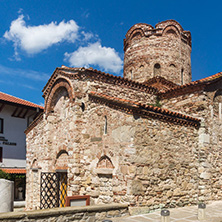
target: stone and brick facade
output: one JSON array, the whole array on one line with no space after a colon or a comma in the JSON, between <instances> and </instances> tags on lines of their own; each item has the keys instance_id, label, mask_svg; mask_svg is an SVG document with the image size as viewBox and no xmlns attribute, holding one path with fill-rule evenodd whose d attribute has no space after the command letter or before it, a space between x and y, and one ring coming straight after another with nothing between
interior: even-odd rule
<instances>
[{"instance_id":1,"label":"stone and brick facade","mask_svg":"<svg viewBox=\"0 0 222 222\"><path fill-rule=\"evenodd\" d=\"M191 60L190 56L191 52L191 35L189 31L184 31L180 24L173 20L169 20L156 24L155 29L150 25L142 23L136 24L129 29L124 40L124 77L130 79L141 82L143 82L157 76L161 76L175 83L182 85L191 82Z\"/></svg>"},{"instance_id":2,"label":"stone and brick facade","mask_svg":"<svg viewBox=\"0 0 222 222\"><path fill-rule=\"evenodd\" d=\"M133 206L145 206L155 209L162 206L175 207L222 198L222 180L220 176L222 169L220 158L222 148L221 127L221 90L222 72L201 80L191 82L190 62L191 40L190 33L183 30L178 22L170 20L156 24L156 30L146 24L138 24L132 27L127 33L125 43L125 55L124 78L111 75L93 69L60 67L56 69L43 90L43 95L45 99L45 111L26 129L27 143L27 209L38 209L40 205L40 178L41 172L67 171L67 195L91 195L91 204L114 203L127 203ZM141 72L139 67L135 66L133 78L129 77L129 67L140 64L134 58L141 58L137 53L142 53L149 63L144 65L145 69ZM132 46L143 44L144 52L130 51ZM154 75L155 65L158 61L161 68L161 75ZM172 62L176 66L175 72L170 73L168 65ZM174 53L178 51L179 56L174 58ZM151 49L155 45L161 47ZM181 76L181 67L184 71ZM156 41L152 45L150 41Z\"/></svg>"}]
</instances>

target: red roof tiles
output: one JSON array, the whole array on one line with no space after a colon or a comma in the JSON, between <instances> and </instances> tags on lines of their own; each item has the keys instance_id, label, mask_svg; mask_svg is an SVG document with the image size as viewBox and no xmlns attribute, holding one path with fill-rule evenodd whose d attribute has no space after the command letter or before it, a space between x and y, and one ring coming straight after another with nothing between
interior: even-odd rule
<instances>
[{"instance_id":1,"label":"red roof tiles","mask_svg":"<svg viewBox=\"0 0 222 222\"><path fill-rule=\"evenodd\" d=\"M146 92L150 94L154 94L158 92L157 88L141 83L137 82L124 78L120 76L115 76L111 74L103 72L100 71L92 68L71 68L63 66L60 68L56 68L54 72L45 86L42 91L44 99L46 96L50 91L57 78L58 75L65 76L69 78L75 79L79 79L87 77L88 79L97 80L103 82L105 82L111 84L124 86L130 88L136 89L137 90Z\"/></svg>"},{"instance_id":2,"label":"red roof tiles","mask_svg":"<svg viewBox=\"0 0 222 222\"><path fill-rule=\"evenodd\" d=\"M12 168L2 168L0 169L6 173L15 174L26 174L26 169Z\"/></svg>"},{"instance_id":3,"label":"red roof tiles","mask_svg":"<svg viewBox=\"0 0 222 222\"><path fill-rule=\"evenodd\" d=\"M168 90L159 93L160 98L164 99L165 98L169 98L185 94L195 92L202 89L208 84L209 84L214 81L217 80L222 77L222 72L220 72L216 74L199 80L188 83L184 85L177 86Z\"/></svg>"},{"instance_id":4,"label":"red roof tiles","mask_svg":"<svg viewBox=\"0 0 222 222\"><path fill-rule=\"evenodd\" d=\"M25 100L12 96L2 92L0 92L0 102L4 102L2 103L7 102L17 104L26 106L34 108L38 108L43 110L45 108L41 106Z\"/></svg>"},{"instance_id":5,"label":"red roof tiles","mask_svg":"<svg viewBox=\"0 0 222 222\"><path fill-rule=\"evenodd\" d=\"M193 126L198 127L200 123L200 119L195 118L190 116L164 109L150 105L143 104L132 101L109 96L100 93L92 92L89 95L92 97L90 98L95 97L94 101L97 102L103 103L103 104L107 105L110 103L112 107L123 110L128 113L133 113L133 111L137 110L137 112L143 116L149 116L164 120L171 121L180 124L185 125L189 125ZM112 104L115 103L117 104Z\"/></svg>"}]
</instances>

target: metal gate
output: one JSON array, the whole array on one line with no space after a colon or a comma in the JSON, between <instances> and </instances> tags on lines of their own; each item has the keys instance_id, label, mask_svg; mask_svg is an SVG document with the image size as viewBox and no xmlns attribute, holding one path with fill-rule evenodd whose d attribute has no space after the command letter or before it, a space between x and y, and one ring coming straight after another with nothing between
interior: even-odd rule
<instances>
[{"instance_id":1,"label":"metal gate","mask_svg":"<svg viewBox=\"0 0 222 222\"><path fill-rule=\"evenodd\" d=\"M42 172L41 175L41 179L40 198L40 209L44 209L58 207L65 207L67 192L67 173L60 173Z\"/></svg>"},{"instance_id":2,"label":"metal gate","mask_svg":"<svg viewBox=\"0 0 222 222\"><path fill-rule=\"evenodd\" d=\"M59 187L60 185L59 194L59 206L61 207L65 207L67 192L67 173L59 173Z\"/></svg>"}]
</instances>

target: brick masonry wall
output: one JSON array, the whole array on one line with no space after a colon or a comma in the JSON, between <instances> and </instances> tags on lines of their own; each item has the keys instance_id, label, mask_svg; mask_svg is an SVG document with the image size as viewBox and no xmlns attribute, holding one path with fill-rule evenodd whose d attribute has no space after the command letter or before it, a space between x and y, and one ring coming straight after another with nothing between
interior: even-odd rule
<instances>
[{"instance_id":1,"label":"brick masonry wall","mask_svg":"<svg viewBox=\"0 0 222 222\"><path fill-rule=\"evenodd\" d=\"M216 99L215 96L220 89L221 81L206 87L204 90L192 94L188 94L162 101L163 107L166 108L183 113L189 113L191 116L202 119L202 123L199 132L199 164L198 168L199 176L199 200L201 201L218 200L222 198L222 189L221 191L222 183L221 175L222 169L222 163L220 159L220 154L222 151L222 140L221 131L222 131L221 104L222 102L220 94Z\"/></svg>"},{"instance_id":2,"label":"brick masonry wall","mask_svg":"<svg viewBox=\"0 0 222 222\"><path fill-rule=\"evenodd\" d=\"M191 82L191 60L190 56L191 52L191 45L189 41L191 41L191 37L189 32L183 31L182 27L175 21L170 20L157 25L155 30L149 25L141 23L134 25L128 32L126 36L125 42L124 67L124 77L130 79L141 82L145 81L156 76L160 76L164 77L169 80L180 85ZM155 75L154 71L154 67L156 63L160 64L160 68ZM183 79L182 81L181 73L183 69ZM184 39L185 32L188 38Z\"/></svg>"},{"instance_id":3,"label":"brick masonry wall","mask_svg":"<svg viewBox=\"0 0 222 222\"><path fill-rule=\"evenodd\" d=\"M87 92L93 88L97 89L96 83L91 84L83 81L74 81L73 86L76 96L74 102L61 98L55 112L46 117L27 134L27 187L26 191L27 203L27 209L38 209L40 200L40 172L53 172L64 167L68 167L68 196L77 195L91 195L91 204L112 203L120 203L125 202L135 206L149 206L151 210L164 205L171 207L197 203L198 195L198 159L197 155L198 143L198 132L195 128L171 124L154 119L143 118L127 114L93 102L89 101ZM63 150L67 151L67 164L61 166L58 158L64 158L65 154L58 157L59 152ZM113 95L106 87L102 88L101 83L98 89L104 93ZM103 156L108 157L105 161L111 162L111 164L99 163ZM105 123L107 119L107 133L105 133ZM83 101L85 105L85 109L80 108ZM133 99L137 96L130 93Z\"/></svg>"}]
</instances>

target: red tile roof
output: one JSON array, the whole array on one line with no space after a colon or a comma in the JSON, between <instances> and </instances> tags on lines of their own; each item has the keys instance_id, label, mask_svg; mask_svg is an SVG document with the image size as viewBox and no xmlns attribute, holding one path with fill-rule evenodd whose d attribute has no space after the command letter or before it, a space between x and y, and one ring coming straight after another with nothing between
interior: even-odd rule
<instances>
[{"instance_id":1,"label":"red tile roof","mask_svg":"<svg viewBox=\"0 0 222 222\"><path fill-rule=\"evenodd\" d=\"M98 70L91 68L83 68L85 67L79 68L72 68L64 66L60 67L62 68L56 68L54 72L43 89L43 91L42 89L44 99L49 92L50 92L51 88L57 79L57 77L59 74L66 77L74 79L79 79L84 78L86 77L90 79L108 83L111 84L123 86L128 88L132 88L139 91L143 91L148 93L149 94L153 94L158 93L158 89L154 87L141 83L124 78L120 76L116 76L108 73L102 72Z\"/></svg>"},{"instance_id":2,"label":"red tile roof","mask_svg":"<svg viewBox=\"0 0 222 222\"><path fill-rule=\"evenodd\" d=\"M0 92L0 102L7 102L17 104L26 106L34 108L39 108L43 110L45 108L41 106L25 100L12 96L2 92Z\"/></svg>"},{"instance_id":3,"label":"red tile roof","mask_svg":"<svg viewBox=\"0 0 222 222\"><path fill-rule=\"evenodd\" d=\"M164 91L166 92L161 92L158 94L160 97L161 98L169 98L188 93L191 93L202 89L206 85L211 83L217 80L222 77L222 72L220 72L216 74L199 80L188 83L184 85L177 86L168 90Z\"/></svg>"},{"instance_id":4,"label":"red tile roof","mask_svg":"<svg viewBox=\"0 0 222 222\"><path fill-rule=\"evenodd\" d=\"M15 174L26 174L26 169L12 168L2 168L0 169L6 173Z\"/></svg>"},{"instance_id":5,"label":"red tile roof","mask_svg":"<svg viewBox=\"0 0 222 222\"><path fill-rule=\"evenodd\" d=\"M218 73L213 75L202 79L196 81L205 82L209 82L219 78L222 77L222 72L220 72Z\"/></svg>"},{"instance_id":6,"label":"red tile roof","mask_svg":"<svg viewBox=\"0 0 222 222\"><path fill-rule=\"evenodd\" d=\"M120 109L128 113L132 113L136 111L143 116L148 116L168 121L171 121L178 124L185 125L190 125L192 126L199 127L200 121L202 120L193 117L176 112L170 111L170 110L157 107L150 105L143 104L129 100L122 99L115 97L108 96L103 94L94 92L90 92L90 96L95 102L99 102L103 104L108 105L116 109Z\"/></svg>"}]
</instances>

